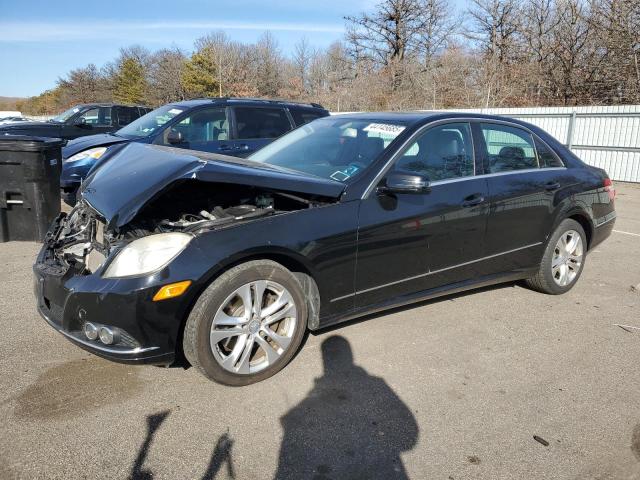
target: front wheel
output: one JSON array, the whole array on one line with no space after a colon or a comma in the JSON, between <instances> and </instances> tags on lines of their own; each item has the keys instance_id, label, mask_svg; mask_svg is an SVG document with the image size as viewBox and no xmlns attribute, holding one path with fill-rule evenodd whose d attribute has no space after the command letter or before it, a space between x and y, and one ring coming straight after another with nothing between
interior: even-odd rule
<instances>
[{"instance_id":1,"label":"front wheel","mask_svg":"<svg viewBox=\"0 0 640 480\"><path fill-rule=\"evenodd\" d=\"M527 284L533 289L544 293L557 295L567 292L575 285L583 270L586 256L587 242L584 230L579 223L571 219L564 219L556 229L549 240L538 271L535 276L527 280Z\"/></svg>"},{"instance_id":2,"label":"front wheel","mask_svg":"<svg viewBox=\"0 0 640 480\"><path fill-rule=\"evenodd\" d=\"M294 356L302 341L307 325L307 305L302 287L296 277L280 264L267 260L259 260L245 263L232 268L215 280L200 296L186 322L183 340L184 353L189 362L207 377L220 383L235 386L243 386L266 379L281 370Z\"/></svg>"}]
</instances>

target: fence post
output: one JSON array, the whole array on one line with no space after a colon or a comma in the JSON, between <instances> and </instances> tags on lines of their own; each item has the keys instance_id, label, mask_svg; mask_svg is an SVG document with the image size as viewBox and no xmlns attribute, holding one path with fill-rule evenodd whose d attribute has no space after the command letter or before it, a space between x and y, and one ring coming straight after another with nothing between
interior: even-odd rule
<instances>
[{"instance_id":1,"label":"fence post","mask_svg":"<svg viewBox=\"0 0 640 480\"><path fill-rule=\"evenodd\" d=\"M570 113L572 114L571 115L569 121L568 129L567 134L567 138L566 143L568 148L571 149L573 145L574 133L575 124L576 118L576 112L575 110Z\"/></svg>"}]
</instances>

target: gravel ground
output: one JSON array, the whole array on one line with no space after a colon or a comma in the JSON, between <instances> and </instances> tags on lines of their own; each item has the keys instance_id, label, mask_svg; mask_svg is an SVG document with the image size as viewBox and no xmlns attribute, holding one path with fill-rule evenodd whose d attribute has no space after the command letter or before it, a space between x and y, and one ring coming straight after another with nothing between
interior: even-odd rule
<instances>
[{"instance_id":1,"label":"gravel ground","mask_svg":"<svg viewBox=\"0 0 640 480\"><path fill-rule=\"evenodd\" d=\"M494 479L505 478L602 479L640 479L640 330L624 330L612 324L640 325L640 185L618 184L618 220L612 237L590 254L582 278L573 290L560 298L538 294L517 285L505 285L432 301L379 315L310 336L298 357L282 372L261 384L233 389L208 382L193 369L124 366L101 360L75 347L45 324L36 312L31 287L31 265L39 247L35 243L0 243L3 294L0 298L0 369L6 373L0 379L0 479L67 478L205 479L332 478Z\"/></svg>"}]
</instances>

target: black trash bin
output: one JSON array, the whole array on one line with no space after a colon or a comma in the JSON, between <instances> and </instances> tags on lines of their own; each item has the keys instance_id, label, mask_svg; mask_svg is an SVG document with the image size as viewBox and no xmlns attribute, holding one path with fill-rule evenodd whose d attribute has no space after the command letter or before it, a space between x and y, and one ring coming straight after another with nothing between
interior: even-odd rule
<instances>
[{"instance_id":1,"label":"black trash bin","mask_svg":"<svg viewBox=\"0 0 640 480\"><path fill-rule=\"evenodd\" d=\"M42 241L52 221L60 212L60 190L59 181L61 169L61 148L64 142L59 139L17 135L0 135L0 243L15 240Z\"/></svg>"}]
</instances>

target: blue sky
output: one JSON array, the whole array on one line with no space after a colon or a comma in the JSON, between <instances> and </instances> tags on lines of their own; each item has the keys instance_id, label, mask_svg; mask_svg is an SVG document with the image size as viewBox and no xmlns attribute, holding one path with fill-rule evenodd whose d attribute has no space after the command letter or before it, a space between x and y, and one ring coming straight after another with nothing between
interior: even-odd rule
<instances>
[{"instance_id":1,"label":"blue sky","mask_svg":"<svg viewBox=\"0 0 640 480\"><path fill-rule=\"evenodd\" d=\"M0 0L0 96L26 96L35 95L55 86L56 80L71 69L93 63L100 67L117 56L120 47L139 44L152 50L175 45L189 52L192 47L193 41L211 31L223 30L235 41L253 42L266 30L271 31L277 39L283 52L288 53L299 39L305 35L313 46L323 47L342 37L344 32L343 17L372 9L378 0L235 0L101 0ZM452 4L457 4L462 0L452 0Z\"/></svg>"}]
</instances>

